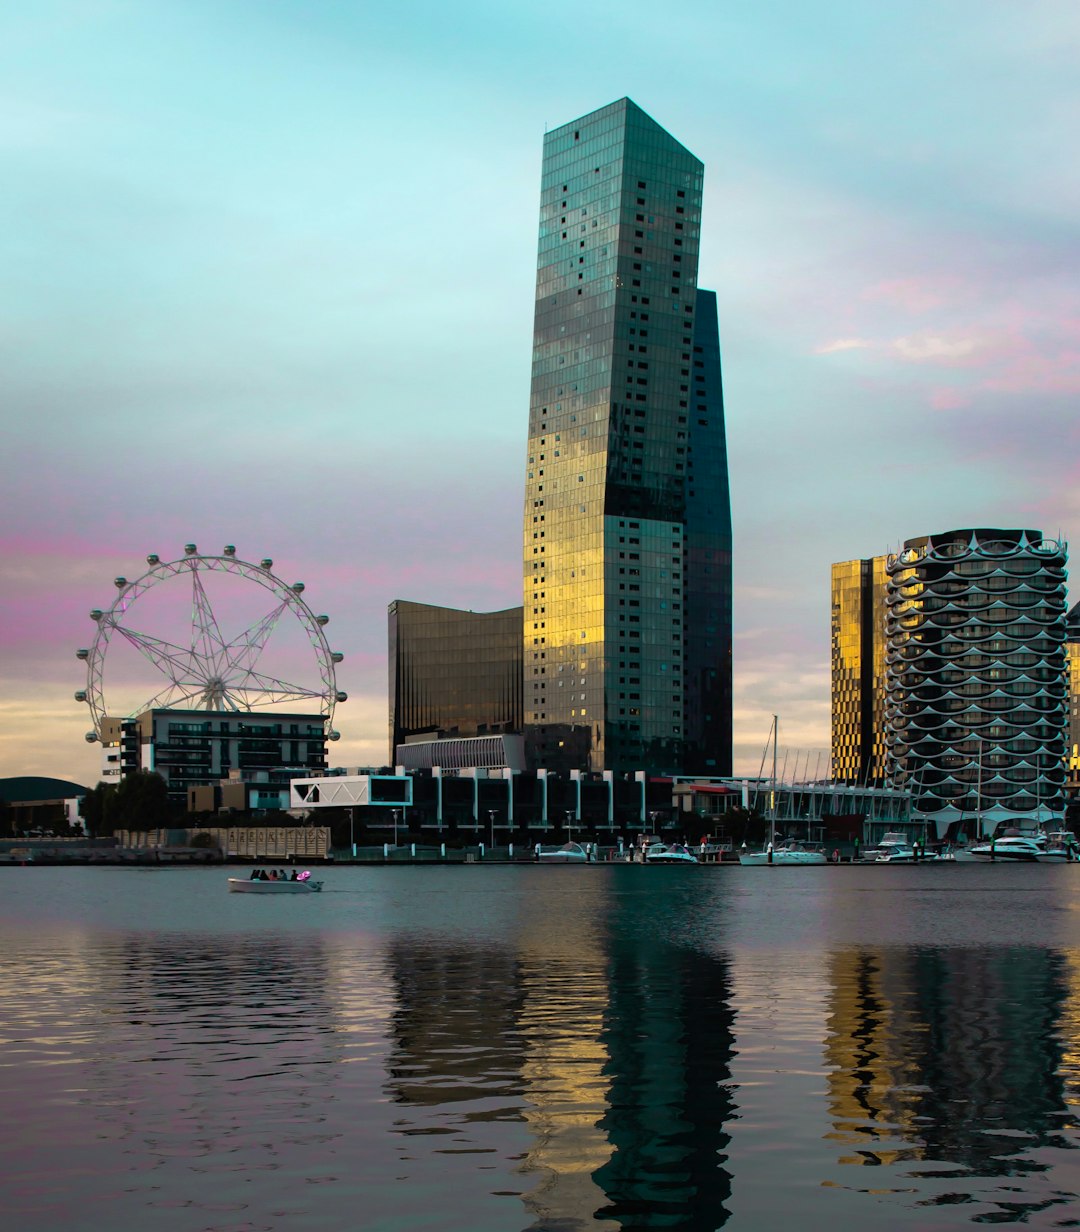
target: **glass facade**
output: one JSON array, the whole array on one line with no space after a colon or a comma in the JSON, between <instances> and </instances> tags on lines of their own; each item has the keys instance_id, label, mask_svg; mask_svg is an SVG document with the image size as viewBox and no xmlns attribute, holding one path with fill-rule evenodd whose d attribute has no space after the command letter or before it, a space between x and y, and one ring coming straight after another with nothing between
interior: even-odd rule
<instances>
[{"instance_id":1,"label":"glass facade","mask_svg":"<svg viewBox=\"0 0 1080 1232\"><path fill-rule=\"evenodd\" d=\"M883 782L886 774L885 709L885 625L887 578L885 556L834 563L831 574L831 776L836 781L854 784Z\"/></svg>"},{"instance_id":2,"label":"glass facade","mask_svg":"<svg viewBox=\"0 0 1080 1232\"><path fill-rule=\"evenodd\" d=\"M388 608L390 683L390 734L389 764L395 764L395 747L421 735L472 737L491 734L520 733L522 722L522 681L521 608L481 613L396 600Z\"/></svg>"},{"instance_id":3,"label":"glass facade","mask_svg":"<svg viewBox=\"0 0 1080 1232\"><path fill-rule=\"evenodd\" d=\"M550 767L729 774L731 758L731 522L715 296L696 289L703 165L631 101L624 99L547 134L544 151L524 527L524 718L532 762Z\"/></svg>"},{"instance_id":4,"label":"glass facade","mask_svg":"<svg viewBox=\"0 0 1080 1232\"><path fill-rule=\"evenodd\" d=\"M1068 788L1073 792L1080 791L1080 604L1076 604L1069 612L1066 624L1066 656L1068 687L1068 722L1066 764Z\"/></svg>"},{"instance_id":5,"label":"glass facade","mask_svg":"<svg viewBox=\"0 0 1080 1232\"><path fill-rule=\"evenodd\" d=\"M886 721L891 776L914 791L917 812L936 824L940 836L953 822L970 834L977 828L988 834L1001 822L1025 825L1062 816L1067 708L1065 674L1066 546L1036 530L967 529L907 540L903 552L888 557Z\"/></svg>"}]
</instances>

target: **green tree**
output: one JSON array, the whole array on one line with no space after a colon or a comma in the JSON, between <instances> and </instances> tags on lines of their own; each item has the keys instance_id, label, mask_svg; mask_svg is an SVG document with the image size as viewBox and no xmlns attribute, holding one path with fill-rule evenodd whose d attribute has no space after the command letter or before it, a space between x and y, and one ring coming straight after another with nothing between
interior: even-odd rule
<instances>
[{"instance_id":1,"label":"green tree","mask_svg":"<svg viewBox=\"0 0 1080 1232\"><path fill-rule=\"evenodd\" d=\"M95 837L105 832L105 817L110 797L116 792L116 786L100 780L97 785L81 798L79 804L79 813L85 824L87 833L91 837Z\"/></svg>"},{"instance_id":2,"label":"green tree","mask_svg":"<svg viewBox=\"0 0 1080 1232\"><path fill-rule=\"evenodd\" d=\"M146 830L168 826L174 819L174 812L165 781L157 772L139 770L123 777L107 800L103 818L109 830Z\"/></svg>"}]
</instances>

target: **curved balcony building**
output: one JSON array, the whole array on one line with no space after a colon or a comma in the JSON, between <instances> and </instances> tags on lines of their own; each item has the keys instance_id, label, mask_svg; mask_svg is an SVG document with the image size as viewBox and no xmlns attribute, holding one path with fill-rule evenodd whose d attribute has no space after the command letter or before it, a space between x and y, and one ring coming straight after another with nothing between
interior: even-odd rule
<instances>
[{"instance_id":1,"label":"curved balcony building","mask_svg":"<svg viewBox=\"0 0 1080 1232\"><path fill-rule=\"evenodd\" d=\"M950 826L968 833L992 833L1001 822L1027 828L1061 815L1064 805L1067 688L1065 676L1066 578L1067 546L1033 529L963 529L907 540L902 551L887 558L886 635L886 736L890 779L914 792L915 808L943 837Z\"/></svg>"}]
</instances>

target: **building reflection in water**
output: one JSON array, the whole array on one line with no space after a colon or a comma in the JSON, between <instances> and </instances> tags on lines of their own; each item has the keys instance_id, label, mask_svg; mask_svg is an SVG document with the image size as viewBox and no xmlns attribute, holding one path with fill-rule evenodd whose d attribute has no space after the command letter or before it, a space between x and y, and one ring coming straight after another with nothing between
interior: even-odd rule
<instances>
[{"instance_id":1,"label":"building reflection in water","mask_svg":"<svg viewBox=\"0 0 1080 1232\"><path fill-rule=\"evenodd\" d=\"M521 1198L537 1229L716 1228L724 1222L732 1183L724 1164L727 1122L735 1110L730 1093L730 1063L733 1041L727 961L647 939L599 912L580 936L552 935L549 916L543 931L520 921L516 951L414 938L390 948L389 965L399 1004L391 1019L392 1049L388 1062L387 1092L402 1108L396 1125L414 1150L426 1136L433 1150L469 1155L498 1150L504 1158L516 1126L521 1132L517 1169L523 1180Z\"/></svg>"},{"instance_id":2,"label":"building reflection in water","mask_svg":"<svg viewBox=\"0 0 1080 1232\"><path fill-rule=\"evenodd\" d=\"M1071 1148L1064 1131L1073 1123L1063 1075L1063 1038L1070 1038L1069 1019L1076 1027L1076 967L1060 951L1032 948L955 948L847 950L832 955L832 1012L826 1043L832 1139L843 1149L839 1163L876 1166L908 1165L907 1176L963 1179L967 1189L975 1178L1017 1177L1047 1169L1036 1153L1045 1147ZM1002 1186L979 1195L987 1201L1003 1189L1011 1195L1005 1207L1014 1214L1043 1205L1041 1197L1029 1204L1021 1192ZM955 1186L929 1201L957 1202Z\"/></svg>"},{"instance_id":3,"label":"building reflection in water","mask_svg":"<svg viewBox=\"0 0 1080 1232\"><path fill-rule=\"evenodd\" d=\"M727 1220L732 1177L724 1165L729 1136L726 1126L735 1113L730 1068L734 1041L730 975L727 960L680 950L649 949L637 953L627 950L612 955L611 996L602 1038L608 1052L608 1108L601 1125L614 1152L595 1177L609 1201L599 1214L615 1219L619 1226L714 1229Z\"/></svg>"}]
</instances>

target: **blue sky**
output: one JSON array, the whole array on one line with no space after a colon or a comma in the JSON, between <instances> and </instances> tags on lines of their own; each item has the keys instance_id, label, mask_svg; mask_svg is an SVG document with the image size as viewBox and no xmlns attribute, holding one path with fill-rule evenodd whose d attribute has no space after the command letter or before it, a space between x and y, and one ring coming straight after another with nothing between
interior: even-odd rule
<instances>
[{"instance_id":1,"label":"blue sky","mask_svg":"<svg viewBox=\"0 0 1080 1232\"><path fill-rule=\"evenodd\" d=\"M542 132L628 94L706 163L700 284L718 291L736 537L736 765L756 769L773 711L781 713L781 743L806 752L828 747L829 563L892 549L904 538L960 525L1033 525L1068 538L1079 514L1077 399L1080 394L1080 87L1080 9L1071 3L685 3L674 9L628 0L576 8L535 4L46 2L0 10L0 349L0 402L4 423L0 582L0 774L42 773L94 782L100 752L82 741L88 715L71 697L84 681L73 651L93 633L86 612L111 602L113 575L136 576L147 552L178 557L185 542L273 558L331 623L349 703L338 711L340 763L381 762L386 752L386 603L397 597L486 609L520 603L520 533Z\"/></svg>"}]
</instances>

